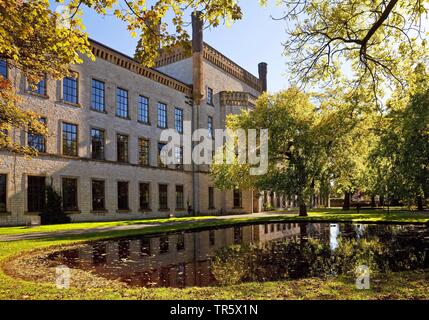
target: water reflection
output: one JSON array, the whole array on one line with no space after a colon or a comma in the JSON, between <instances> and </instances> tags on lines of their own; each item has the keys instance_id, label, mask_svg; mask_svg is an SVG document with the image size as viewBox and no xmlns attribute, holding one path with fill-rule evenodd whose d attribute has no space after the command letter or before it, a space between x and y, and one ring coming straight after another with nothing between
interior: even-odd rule
<instances>
[{"instance_id":1,"label":"water reflection","mask_svg":"<svg viewBox=\"0 0 429 320\"><path fill-rule=\"evenodd\" d=\"M406 225L377 225L285 223L240 226L192 232L187 232L127 238L89 243L79 248L54 253L49 258L74 268L86 269L107 278L120 280L130 285L151 287L155 286L174 287L221 285L252 281L267 281L314 276L321 277L329 275L352 274L356 266L361 264L368 265L372 272L385 272L428 268L429 264L429 232L427 227Z\"/></svg>"}]
</instances>

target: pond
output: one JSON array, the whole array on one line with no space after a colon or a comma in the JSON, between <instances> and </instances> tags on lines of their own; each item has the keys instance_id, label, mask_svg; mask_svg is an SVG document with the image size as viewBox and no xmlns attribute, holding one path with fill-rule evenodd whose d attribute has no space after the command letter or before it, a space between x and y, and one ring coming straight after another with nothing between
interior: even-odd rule
<instances>
[{"instance_id":1,"label":"pond","mask_svg":"<svg viewBox=\"0 0 429 320\"><path fill-rule=\"evenodd\" d=\"M358 266L367 266L372 275L401 271L429 268L429 230L427 226L419 225L381 225L359 224L301 223L272 223L238 226L214 229L141 236L91 242L78 248L56 252L49 255L49 259L72 268L88 270L100 276L124 282L131 286L158 287L178 287L228 285L251 281L273 281L311 277L334 277L338 275L354 276Z\"/></svg>"}]
</instances>

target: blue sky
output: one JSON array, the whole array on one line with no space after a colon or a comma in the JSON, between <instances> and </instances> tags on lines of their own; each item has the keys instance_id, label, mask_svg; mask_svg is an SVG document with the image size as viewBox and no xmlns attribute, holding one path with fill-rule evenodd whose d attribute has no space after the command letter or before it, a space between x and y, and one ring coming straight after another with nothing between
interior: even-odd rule
<instances>
[{"instance_id":1,"label":"blue sky","mask_svg":"<svg viewBox=\"0 0 429 320\"><path fill-rule=\"evenodd\" d=\"M261 7L258 0L246 1L240 1L244 15L243 19L233 24L229 28L224 25L212 30L206 29L204 35L204 40L209 44L255 75L257 75L257 64L262 61L268 62L268 88L271 93L288 87L288 79L285 66L286 58L282 55L283 49L281 44L286 38L284 21L275 21L271 19L270 14L281 17L282 9L275 6L274 0L266 7ZM90 37L115 49L132 56L137 42L137 38L132 38L126 29L126 25L113 16L99 16L91 10L85 9L84 14L84 22L87 27L87 31Z\"/></svg>"}]
</instances>

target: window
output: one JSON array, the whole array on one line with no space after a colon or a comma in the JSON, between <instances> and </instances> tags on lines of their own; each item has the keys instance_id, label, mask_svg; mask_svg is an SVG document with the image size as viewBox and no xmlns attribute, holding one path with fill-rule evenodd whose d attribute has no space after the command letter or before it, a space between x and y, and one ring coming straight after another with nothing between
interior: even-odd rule
<instances>
[{"instance_id":1,"label":"window","mask_svg":"<svg viewBox=\"0 0 429 320\"><path fill-rule=\"evenodd\" d=\"M105 83L101 81L93 79L92 78L91 97L91 107L92 109L97 111L104 112L105 110Z\"/></svg>"},{"instance_id":2,"label":"window","mask_svg":"<svg viewBox=\"0 0 429 320\"><path fill-rule=\"evenodd\" d=\"M104 130L94 128L92 129L91 130L91 143L92 159L100 160L104 160L105 133Z\"/></svg>"},{"instance_id":3,"label":"window","mask_svg":"<svg viewBox=\"0 0 429 320\"><path fill-rule=\"evenodd\" d=\"M0 75L3 76L4 79L7 79L8 77L7 62L5 60L1 59L0 60Z\"/></svg>"},{"instance_id":4,"label":"window","mask_svg":"<svg viewBox=\"0 0 429 320\"><path fill-rule=\"evenodd\" d=\"M124 89L120 88L117 88L116 93L116 114L118 117L127 118L129 117L128 100L128 91Z\"/></svg>"},{"instance_id":5,"label":"window","mask_svg":"<svg viewBox=\"0 0 429 320\"><path fill-rule=\"evenodd\" d=\"M78 210L78 192L77 187L78 189L77 179L71 178L63 178L62 181L62 191L63 203L63 207L65 211L74 211Z\"/></svg>"},{"instance_id":6,"label":"window","mask_svg":"<svg viewBox=\"0 0 429 320\"><path fill-rule=\"evenodd\" d=\"M27 203L29 213L30 212L39 212L44 209L46 201L45 188L45 177L35 176L28 176Z\"/></svg>"},{"instance_id":7,"label":"window","mask_svg":"<svg viewBox=\"0 0 429 320\"><path fill-rule=\"evenodd\" d=\"M236 189L233 192L233 204L234 208L241 208L242 206L242 194L240 190Z\"/></svg>"},{"instance_id":8,"label":"window","mask_svg":"<svg viewBox=\"0 0 429 320\"><path fill-rule=\"evenodd\" d=\"M181 234L178 234L177 238L177 242L176 247L177 251L183 251L185 248L185 234L183 233L179 233Z\"/></svg>"},{"instance_id":9,"label":"window","mask_svg":"<svg viewBox=\"0 0 429 320\"><path fill-rule=\"evenodd\" d=\"M117 161L120 162L128 162L128 136L120 134L117 134Z\"/></svg>"},{"instance_id":10,"label":"window","mask_svg":"<svg viewBox=\"0 0 429 320\"><path fill-rule=\"evenodd\" d=\"M139 96L138 105L138 121L148 124L149 122L149 99L146 97L141 95Z\"/></svg>"},{"instance_id":11,"label":"window","mask_svg":"<svg viewBox=\"0 0 429 320\"><path fill-rule=\"evenodd\" d=\"M118 210L127 210L129 209L128 202L128 182L119 181L117 184L118 208Z\"/></svg>"},{"instance_id":12,"label":"window","mask_svg":"<svg viewBox=\"0 0 429 320\"><path fill-rule=\"evenodd\" d=\"M207 104L212 105L213 105L213 89L209 87L207 87Z\"/></svg>"},{"instance_id":13,"label":"window","mask_svg":"<svg viewBox=\"0 0 429 320\"><path fill-rule=\"evenodd\" d=\"M46 89L47 91L46 82L46 78L44 78L38 83L34 86L30 84L28 88L28 90L29 92L44 96L46 96Z\"/></svg>"},{"instance_id":14,"label":"window","mask_svg":"<svg viewBox=\"0 0 429 320\"><path fill-rule=\"evenodd\" d=\"M159 187L159 209L164 209L164 210L168 209L168 185L164 184L160 184Z\"/></svg>"},{"instance_id":15,"label":"window","mask_svg":"<svg viewBox=\"0 0 429 320\"><path fill-rule=\"evenodd\" d=\"M139 138L139 164L143 166L148 166L149 164L149 140L143 138Z\"/></svg>"},{"instance_id":16,"label":"window","mask_svg":"<svg viewBox=\"0 0 429 320\"><path fill-rule=\"evenodd\" d=\"M78 154L78 129L77 125L67 123L63 123L62 126L62 135L63 141L62 146L63 150L62 150L64 155L73 156L77 156Z\"/></svg>"},{"instance_id":17,"label":"window","mask_svg":"<svg viewBox=\"0 0 429 320\"><path fill-rule=\"evenodd\" d=\"M175 160L176 168L180 169L183 168L183 147L176 146L175 149Z\"/></svg>"},{"instance_id":18,"label":"window","mask_svg":"<svg viewBox=\"0 0 429 320\"><path fill-rule=\"evenodd\" d=\"M208 190L208 207L209 209L213 209L215 208L214 201L214 187L209 187Z\"/></svg>"},{"instance_id":19,"label":"window","mask_svg":"<svg viewBox=\"0 0 429 320\"><path fill-rule=\"evenodd\" d=\"M166 167L166 164L163 163L161 159L165 158L166 161L166 151L162 149L167 145L164 143L158 143L158 166L161 167Z\"/></svg>"},{"instance_id":20,"label":"window","mask_svg":"<svg viewBox=\"0 0 429 320\"><path fill-rule=\"evenodd\" d=\"M184 187L181 185L177 185L176 188L176 209L184 209Z\"/></svg>"},{"instance_id":21,"label":"window","mask_svg":"<svg viewBox=\"0 0 429 320\"><path fill-rule=\"evenodd\" d=\"M167 105L159 102L158 105L158 127L163 128L167 128Z\"/></svg>"},{"instance_id":22,"label":"window","mask_svg":"<svg viewBox=\"0 0 429 320\"><path fill-rule=\"evenodd\" d=\"M213 138L214 134L213 136L213 119L210 115L208 118L208 133L210 138Z\"/></svg>"},{"instance_id":23,"label":"window","mask_svg":"<svg viewBox=\"0 0 429 320\"><path fill-rule=\"evenodd\" d=\"M7 175L4 174L0 174L0 212L6 212L7 210Z\"/></svg>"},{"instance_id":24,"label":"window","mask_svg":"<svg viewBox=\"0 0 429 320\"><path fill-rule=\"evenodd\" d=\"M28 133L28 137L27 135L28 141L28 146L33 148L39 152L46 152L46 147L45 138L43 135ZM40 118L40 122L46 125L46 118Z\"/></svg>"},{"instance_id":25,"label":"window","mask_svg":"<svg viewBox=\"0 0 429 320\"><path fill-rule=\"evenodd\" d=\"M105 181L103 180L92 180L92 209L95 211L101 211L105 210Z\"/></svg>"},{"instance_id":26,"label":"window","mask_svg":"<svg viewBox=\"0 0 429 320\"><path fill-rule=\"evenodd\" d=\"M78 102L78 86L77 75L74 77L65 77L63 80L63 100L70 103L77 104Z\"/></svg>"},{"instance_id":27,"label":"window","mask_svg":"<svg viewBox=\"0 0 429 320\"><path fill-rule=\"evenodd\" d=\"M150 208L150 191L149 187L150 187L149 183L140 183L139 186L139 191L140 209L143 210L149 210Z\"/></svg>"},{"instance_id":28,"label":"window","mask_svg":"<svg viewBox=\"0 0 429 320\"><path fill-rule=\"evenodd\" d=\"M179 108L175 108L175 128L178 133L183 133L183 110Z\"/></svg>"}]
</instances>

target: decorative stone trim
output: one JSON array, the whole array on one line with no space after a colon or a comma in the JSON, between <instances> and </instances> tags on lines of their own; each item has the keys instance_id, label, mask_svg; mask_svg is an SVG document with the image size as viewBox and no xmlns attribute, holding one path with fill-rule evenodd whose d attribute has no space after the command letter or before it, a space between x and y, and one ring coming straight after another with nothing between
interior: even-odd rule
<instances>
[{"instance_id":1,"label":"decorative stone trim","mask_svg":"<svg viewBox=\"0 0 429 320\"><path fill-rule=\"evenodd\" d=\"M126 69L130 70L130 71L169 87L173 89L181 92L188 96L192 96L192 88L188 85L170 77L156 70L144 67L139 63L130 57L118 52L103 45L93 40L90 40L91 48L92 52L96 58L100 58L114 64Z\"/></svg>"},{"instance_id":2,"label":"decorative stone trim","mask_svg":"<svg viewBox=\"0 0 429 320\"><path fill-rule=\"evenodd\" d=\"M220 94L221 105L224 106L228 105L231 106L240 106L255 107L257 98L251 94L247 92L224 91L223 91Z\"/></svg>"}]
</instances>

